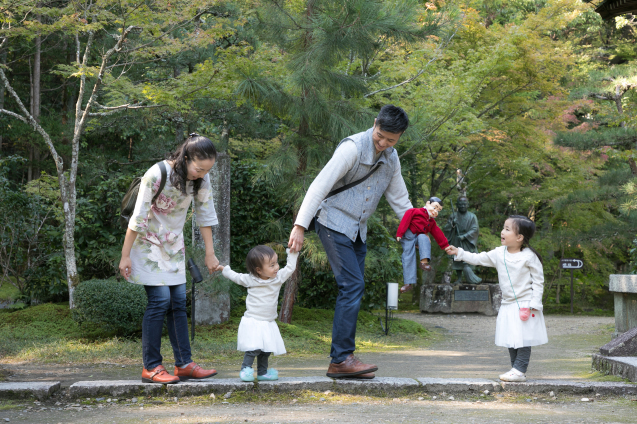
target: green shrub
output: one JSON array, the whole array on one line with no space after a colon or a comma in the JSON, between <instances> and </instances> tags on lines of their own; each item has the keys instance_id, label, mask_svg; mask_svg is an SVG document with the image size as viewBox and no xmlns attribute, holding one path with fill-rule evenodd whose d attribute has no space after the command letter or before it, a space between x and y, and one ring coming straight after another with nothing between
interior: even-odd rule
<instances>
[{"instance_id":1,"label":"green shrub","mask_svg":"<svg viewBox=\"0 0 637 424\"><path fill-rule=\"evenodd\" d=\"M141 325L147 302L147 298L143 286L129 283L125 281L119 281L113 278L106 280L90 280L80 283L73 294L76 306L73 312L73 317L79 324L86 322L94 324L108 332L112 332L122 335L130 335L141 331Z\"/></svg>"}]
</instances>

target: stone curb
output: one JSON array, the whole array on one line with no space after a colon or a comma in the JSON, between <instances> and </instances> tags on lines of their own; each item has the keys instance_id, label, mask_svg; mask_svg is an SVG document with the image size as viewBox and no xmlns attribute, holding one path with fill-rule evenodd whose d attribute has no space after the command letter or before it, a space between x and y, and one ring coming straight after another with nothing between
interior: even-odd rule
<instances>
[{"instance_id":1,"label":"stone curb","mask_svg":"<svg viewBox=\"0 0 637 424\"><path fill-rule=\"evenodd\" d=\"M449 393L476 392L482 392L487 389L491 392L502 391L501 383L486 379L461 379L425 378L417 378L418 382L422 385L423 391L427 392L428 391L438 393L442 392Z\"/></svg>"},{"instance_id":2,"label":"stone curb","mask_svg":"<svg viewBox=\"0 0 637 424\"><path fill-rule=\"evenodd\" d=\"M406 393L410 393L420 390L420 385L417 380L410 378L377 377L373 379L337 379L333 380L333 390L343 393L370 394L377 393L394 394L398 395Z\"/></svg>"},{"instance_id":3,"label":"stone curb","mask_svg":"<svg viewBox=\"0 0 637 424\"><path fill-rule=\"evenodd\" d=\"M593 354L592 359L592 367L601 372L622 377L634 382L637 382L637 357L608 357L598 354Z\"/></svg>"},{"instance_id":4,"label":"stone curb","mask_svg":"<svg viewBox=\"0 0 637 424\"><path fill-rule=\"evenodd\" d=\"M239 379L214 379L210 378L205 380L182 382L175 384L167 385L168 394L172 396L192 396L203 395L212 393L221 394L237 390L244 390L246 391L254 389L254 384L252 383L240 381Z\"/></svg>"},{"instance_id":5,"label":"stone curb","mask_svg":"<svg viewBox=\"0 0 637 424\"><path fill-rule=\"evenodd\" d=\"M609 382L579 382L560 380L533 380L522 383L511 383L482 379L404 378L378 377L374 379L332 379L325 377L282 377L278 381L260 382L243 382L238 379L210 379L167 385L142 383L138 380L92 381L79 381L69 387L68 394L73 398L107 396L111 397L158 396L164 395L181 397L211 394L223 394L234 391L277 392L281 393L304 390L321 391L330 390L341 393L374 394L399 396L411 393L422 393L439 394L443 393L478 394L487 390L492 392L529 393L548 393L552 391L564 395L598 394L605 395L637 395L637 385L625 383ZM49 397L55 392L60 390L60 383L24 383L0 383L0 398L35 397L41 400Z\"/></svg>"},{"instance_id":6,"label":"stone curb","mask_svg":"<svg viewBox=\"0 0 637 424\"><path fill-rule=\"evenodd\" d=\"M0 383L0 398L29 398L34 397L40 400L48 399L52 394L60 389L60 382L12 382L10 383Z\"/></svg>"},{"instance_id":7,"label":"stone curb","mask_svg":"<svg viewBox=\"0 0 637 424\"><path fill-rule=\"evenodd\" d=\"M74 398L83 397L97 397L101 395L117 397L124 396L157 396L166 393L166 385L160 384L151 384L143 383L139 380L115 380L93 381L82 381L72 384L69 388L69 395Z\"/></svg>"}]
</instances>

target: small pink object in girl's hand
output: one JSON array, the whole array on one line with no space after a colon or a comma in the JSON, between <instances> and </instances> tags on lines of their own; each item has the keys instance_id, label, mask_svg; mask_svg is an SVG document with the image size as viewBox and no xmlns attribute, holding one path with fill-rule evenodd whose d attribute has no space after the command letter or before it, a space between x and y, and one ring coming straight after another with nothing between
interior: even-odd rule
<instances>
[{"instance_id":1,"label":"small pink object in girl's hand","mask_svg":"<svg viewBox=\"0 0 637 424\"><path fill-rule=\"evenodd\" d=\"M519 312L520 318L522 321L526 321L529 319L530 315L530 308L520 308Z\"/></svg>"}]
</instances>

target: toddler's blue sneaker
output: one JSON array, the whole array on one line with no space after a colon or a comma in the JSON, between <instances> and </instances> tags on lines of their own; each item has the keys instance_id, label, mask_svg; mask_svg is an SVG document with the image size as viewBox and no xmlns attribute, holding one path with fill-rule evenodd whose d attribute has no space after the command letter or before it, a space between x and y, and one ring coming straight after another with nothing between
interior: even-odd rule
<instances>
[{"instance_id":1,"label":"toddler's blue sneaker","mask_svg":"<svg viewBox=\"0 0 637 424\"><path fill-rule=\"evenodd\" d=\"M257 376L257 380L262 381L271 381L278 380L278 371L275 369L271 369L270 367L265 375L261 375Z\"/></svg>"},{"instance_id":2,"label":"toddler's blue sneaker","mask_svg":"<svg viewBox=\"0 0 637 424\"><path fill-rule=\"evenodd\" d=\"M240 372L240 378L242 381L249 382L253 382L254 380L254 372L253 368L249 367L245 367L247 368L243 368Z\"/></svg>"}]
</instances>

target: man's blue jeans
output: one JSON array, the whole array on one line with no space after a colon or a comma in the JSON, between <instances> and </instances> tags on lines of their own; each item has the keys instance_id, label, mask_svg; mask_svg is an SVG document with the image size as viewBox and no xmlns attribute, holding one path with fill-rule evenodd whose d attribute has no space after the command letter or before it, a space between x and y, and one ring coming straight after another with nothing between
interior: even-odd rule
<instances>
[{"instance_id":1,"label":"man's blue jeans","mask_svg":"<svg viewBox=\"0 0 637 424\"><path fill-rule=\"evenodd\" d=\"M416 236L408 228L400 242L403 248L402 259L404 285L416 284L417 278L416 243L418 243L420 260L425 259L423 258L431 259L431 242L427 235L423 234Z\"/></svg>"},{"instance_id":2,"label":"man's blue jeans","mask_svg":"<svg viewBox=\"0 0 637 424\"><path fill-rule=\"evenodd\" d=\"M164 319L166 316L169 337L173 350L175 361L175 366L183 366L192 363L190 343L188 337L188 325L186 311L186 284L170 286L145 286L148 302L142 325L142 343L144 368L150 370L162 364L162 356L160 352Z\"/></svg>"},{"instance_id":3,"label":"man's blue jeans","mask_svg":"<svg viewBox=\"0 0 637 424\"><path fill-rule=\"evenodd\" d=\"M355 341L357 318L365 286L364 278L365 256L368 249L358 234L356 241L352 242L347 236L323 226L316 221L316 231L325 250L336 280L339 291L336 302L332 334L332 343L330 355L333 363L340 363L355 351Z\"/></svg>"}]
</instances>

